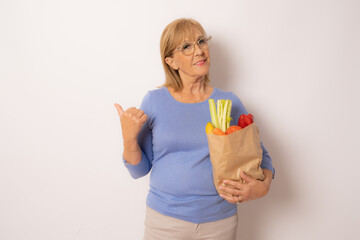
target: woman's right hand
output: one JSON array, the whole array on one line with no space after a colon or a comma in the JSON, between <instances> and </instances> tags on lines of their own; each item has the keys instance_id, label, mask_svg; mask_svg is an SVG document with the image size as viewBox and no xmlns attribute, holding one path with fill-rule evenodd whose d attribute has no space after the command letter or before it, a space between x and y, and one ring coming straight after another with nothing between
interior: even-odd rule
<instances>
[{"instance_id":1,"label":"woman's right hand","mask_svg":"<svg viewBox=\"0 0 360 240\"><path fill-rule=\"evenodd\" d=\"M124 144L125 145L128 143L132 143L136 142L137 144L137 137L142 127L146 121L147 119L147 115L141 110L134 107L129 108L125 112L119 104L116 103L114 104L118 112L120 119Z\"/></svg>"}]
</instances>

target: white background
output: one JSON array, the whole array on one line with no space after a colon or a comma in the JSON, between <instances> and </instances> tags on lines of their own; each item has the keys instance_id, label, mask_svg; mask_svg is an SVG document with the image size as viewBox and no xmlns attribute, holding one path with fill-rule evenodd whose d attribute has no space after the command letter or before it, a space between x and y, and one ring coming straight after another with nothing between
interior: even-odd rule
<instances>
[{"instance_id":1,"label":"white background","mask_svg":"<svg viewBox=\"0 0 360 240\"><path fill-rule=\"evenodd\" d=\"M273 159L276 175L269 194L264 198L242 204L239 208L239 239L253 240L354 239L360 235L359 226L359 132L360 46L360 2L356 0L299 0L183 1L47 0L0 0L0 240L7 240L108 240L123 239L136 240L142 238L146 194L148 190L148 176L137 180L132 179L121 161L122 142L119 118L113 103L118 102L125 108L139 105L145 93L163 83L164 77L159 51L159 40L164 27L178 17L191 17L199 21L213 40L211 50L211 79L214 86L235 92L254 116L260 128L262 139Z\"/></svg>"}]
</instances>

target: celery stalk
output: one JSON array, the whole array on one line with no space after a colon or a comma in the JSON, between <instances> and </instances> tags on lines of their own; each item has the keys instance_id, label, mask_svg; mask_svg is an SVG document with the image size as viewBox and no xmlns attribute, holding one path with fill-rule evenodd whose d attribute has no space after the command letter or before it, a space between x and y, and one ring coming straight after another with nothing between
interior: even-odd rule
<instances>
[{"instance_id":1,"label":"celery stalk","mask_svg":"<svg viewBox=\"0 0 360 240\"><path fill-rule=\"evenodd\" d=\"M232 101L230 100L228 100L229 102L227 114L226 119L227 124L226 125L226 129L230 127L230 123L232 118L231 117Z\"/></svg>"},{"instance_id":2,"label":"celery stalk","mask_svg":"<svg viewBox=\"0 0 360 240\"><path fill-rule=\"evenodd\" d=\"M224 119L225 121L224 117L223 117L226 110L225 105L226 101L222 99L219 99L217 102L218 114L218 118L220 127L219 127L222 131L226 131L222 129L226 128L224 126Z\"/></svg>"},{"instance_id":3,"label":"celery stalk","mask_svg":"<svg viewBox=\"0 0 360 240\"><path fill-rule=\"evenodd\" d=\"M223 103L222 109L221 122L220 129L225 132L230 125L231 117L230 118L231 112L232 103L231 100L225 100Z\"/></svg>"},{"instance_id":4,"label":"celery stalk","mask_svg":"<svg viewBox=\"0 0 360 240\"><path fill-rule=\"evenodd\" d=\"M221 126L222 120L221 122L222 118L221 120L222 110L221 99L218 99L217 102L216 106L217 108L217 114L219 123L219 127L221 130Z\"/></svg>"},{"instance_id":5,"label":"celery stalk","mask_svg":"<svg viewBox=\"0 0 360 240\"><path fill-rule=\"evenodd\" d=\"M222 111L221 104L221 99L218 99L217 102L216 106L217 108L217 114L219 125L218 129L219 127L221 130L221 115Z\"/></svg>"},{"instance_id":6,"label":"celery stalk","mask_svg":"<svg viewBox=\"0 0 360 240\"><path fill-rule=\"evenodd\" d=\"M216 111L216 107L215 104L214 99L209 99L208 102L209 102L209 106L211 118L212 123L215 128L219 128L220 127L219 124L218 116Z\"/></svg>"},{"instance_id":7,"label":"celery stalk","mask_svg":"<svg viewBox=\"0 0 360 240\"><path fill-rule=\"evenodd\" d=\"M227 100L224 102L226 103L222 102L223 103L221 107L222 107L222 109L220 117L221 118L220 123L221 121L220 125L220 129L224 132L225 132L227 128L226 129L227 123L227 114L229 102L229 100Z\"/></svg>"},{"instance_id":8,"label":"celery stalk","mask_svg":"<svg viewBox=\"0 0 360 240\"><path fill-rule=\"evenodd\" d=\"M220 129L224 132L229 128L231 119L231 115L232 101L230 100L219 99L218 98L216 106L214 99L208 99L211 117L211 118L213 126Z\"/></svg>"}]
</instances>

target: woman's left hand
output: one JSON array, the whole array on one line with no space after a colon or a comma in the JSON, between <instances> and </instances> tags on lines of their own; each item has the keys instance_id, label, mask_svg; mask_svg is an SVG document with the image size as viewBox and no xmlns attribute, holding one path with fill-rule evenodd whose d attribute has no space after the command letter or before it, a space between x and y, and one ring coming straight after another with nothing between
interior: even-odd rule
<instances>
[{"instance_id":1,"label":"woman's left hand","mask_svg":"<svg viewBox=\"0 0 360 240\"><path fill-rule=\"evenodd\" d=\"M225 180L219 185L219 189L222 193L219 195L226 200L231 203L239 203L248 201L256 199L265 196L269 191L272 178L272 171L266 169L262 169L266 178L262 181L253 178L247 175L242 171L240 173L241 178L246 182L242 183L237 181Z\"/></svg>"}]
</instances>

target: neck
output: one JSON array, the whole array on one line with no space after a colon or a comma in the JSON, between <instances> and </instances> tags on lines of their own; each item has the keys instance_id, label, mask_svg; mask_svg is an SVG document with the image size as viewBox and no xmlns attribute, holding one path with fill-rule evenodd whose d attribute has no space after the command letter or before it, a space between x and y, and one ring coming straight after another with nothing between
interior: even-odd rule
<instances>
[{"instance_id":1,"label":"neck","mask_svg":"<svg viewBox=\"0 0 360 240\"><path fill-rule=\"evenodd\" d=\"M183 86L182 90L175 92L173 88L169 88L170 94L178 101L185 103L195 103L203 101L208 97L211 95L212 87L205 84L205 77L201 77L203 78L192 79L191 81L188 79L182 79Z\"/></svg>"},{"instance_id":2,"label":"neck","mask_svg":"<svg viewBox=\"0 0 360 240\"><path fill-rule=\"evenodd\" d=\"M182 79L183 87L183 88L180 92L180 93L188 95L204 95L206 86L205 83L205 78L203 75L202 77L191 79Z\"/></svg>"}]
</instances>

